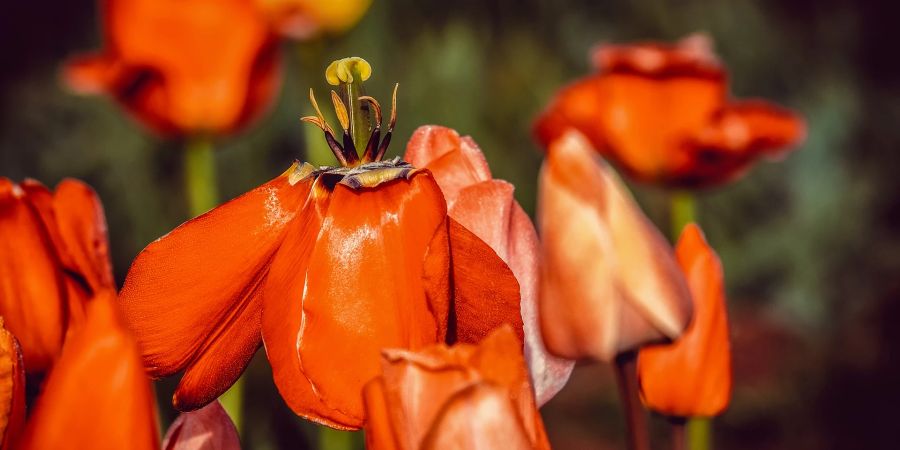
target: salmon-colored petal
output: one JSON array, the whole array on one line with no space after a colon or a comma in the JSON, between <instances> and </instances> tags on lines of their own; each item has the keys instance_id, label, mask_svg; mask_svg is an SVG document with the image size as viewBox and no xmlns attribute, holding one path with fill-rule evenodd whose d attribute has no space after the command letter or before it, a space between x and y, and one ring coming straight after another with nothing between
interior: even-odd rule
<instances>
[{"instance_id":1,"label":"salmon-colored petal","mask_svg":"<svg viewBox=\"0 0 900 450\"><path fill-rule=\"evenodd\" d=\"M379 377L368 383L363 389L363 401L366 412L365 433L366 449L397 450L407 448L400 445L400 440L409 436L401 436L395 435L392 425L392 412L397 411L391 409L386 399L385 384L383 379Z\"/></svg>"},{"instance_id":2,"label":"salmon-colored petal","mask_svg":"<svg viewBox=\"0 0 900 450\"><path fill-rule=\"evenodd\" d=\"M487 244L455 220L449 218L448 225L450 240L453 278L455 325L454 342L478 343L494 329L504 324L512 326L519 338L525 340L521 313L519 284L510 269Z\"/></svg>"},{"instance_id":3,"label":"salmon-colored petal","mask_svg":"<svg viewBox=\"0 0 900 450\"><path fill-rule=\"evenodd\" d=\"M25 420L25 382L23 358L21 348L16 338L3 327L3 319L0 317L0 449L11 449L21 433Z\"/></svg>"},{"instance_id":4,"label":"salmon-colored petal","mask_svg":"<svg viewBox=\"0 0 900 450\"><path fill-rule=\"evenodd\" d=\"M91 187L84 183L73 179L65 179L57 185L53 200L53 207L60 237L64 246L63 250L67 256L64 260L68 269L82 276L92 290L96 292L102 289L115 289L107 236L107 227L103 208L97 195Z\"/></svg>"},{"instance_id":5,"label":"salmon-colored petal","mask_svg":"<svg viewBox=\"0 0 900 450\"><path fill-rule=\"evenodd\" d=\"M4 317L6 326L20 340L28 373L41 372L48 368L60 349L66 324L66 296L64 280L50 236L36 209L29 204L24 190L5 178L0 178L0 316Z\"/></svg>"},{"instance_id":6,"label":"salmon-colored petal","mask_svg":"<svg viewBox=\"0 0 900 450\"><path fill-rule=\"evenodd\" d=\"M609 362L617 354L648 343L677 338L690 320L691 300L684 279L666 242L609 169L595 159L589 144L581 134L573 132L552 144L540 176L539 211L543 258L540 288L540 320L545 343L552 353L569 358L591 358Z\"/></svg>"},{"instance_id":7,"label":"salmon-colored petal","mask_svg":"<svg viewBox=\"0 0 900 450\"><path fill-rule=\"evenodd\" d=\"M730 343L722 267L718 257L705 240L699 227L690 223L683 232L676 248L679 264L687 277L694 301L694 318L682 336L672 344L646 347L640 350L638 361L638 373L641 385L642 399L648 407L663 414L682 417L703 416L715 416L723 412L731 399L732 380Z\"/></svg>"},{"instance_id":8,"label":"salmon-colored petal","mask_svg":"<svg viewBox=\"0 0 900 450\"><path fill-rule=\"evenodd\" d=\"M491 174L486 160L477 145L470 138L462 137L453 129L432 125L420 127L414 132L407 146L404 159L419 168L427 168L432 172L446 199L449 207L455 202L460 190L473 184L492 179Z\"/></svg>"},{"instance_id":9,"label":"salmon-colored petal","mask_svg":"<svg viewBox=\"0 0 900 450\"><path fill-rule=\"evenodd\" d=\"M243 370L259 343L260 289L285 230L309 192L310 181L290 183L297 170L296 165L281 176L182 225L146 247L133 262L121 292L121 301L126 319L134 330L142 349L145 365L152 376L167 376L196 365L195 369L189 369L179 396L190 407L201 406L196 399L209 400L224 392ZM202 391L188 393L184 390L193 385Z\"/></svg>"},{"instance_id":10,"label":"salmon-colored petal","mask_svg":"<svg viewBox=\"0 0 900 450\"><path fill-rule=\"evenodd\" d=\"M47 379L41 396L39 397L17 448L25 450L59 448L97 448L99 442L104 449L159 449L155 409L155 400L141 360L137 344L128 332L118 310L113 292L104 292L89 302L86 321L83 327L68 340L59 359Z\"/></svg>"},{"instance_id":11,"label":"salmon-colored petal","mask_svg":"<svg viewBox=\"0 0 900 450\"><path fill-rule=\"evenodd\" d=\"M197 411L182 413L169 428L163 441L162 450L240 450L240 440L236 429L231 419L218 401L214 401Z\"/></svg>"},{"instance_id":12,"label":"salmon-colored petal","mask_svg":"<svg viewBox=\"0 0 900 450\"><path fill-rule=\"evenodd\" d=\"M334 187L314 241L286 240L272 265L272 278L266 282L263 332L275 379L283 396L297 414L335 427L358 428L363 424L362 391L363 385L379 372L378 352L385 347L418 348L444 340L444 325L437 322L448 313L432 311L433 304L427 297L423 279L426 253L436 231L445 220L446 214L440 190L427 172L418 172L409 179L398 179L373 188L356 190L340 184ZM299 236L307 232L291 232Z\"/></svg>"}]
</instances>

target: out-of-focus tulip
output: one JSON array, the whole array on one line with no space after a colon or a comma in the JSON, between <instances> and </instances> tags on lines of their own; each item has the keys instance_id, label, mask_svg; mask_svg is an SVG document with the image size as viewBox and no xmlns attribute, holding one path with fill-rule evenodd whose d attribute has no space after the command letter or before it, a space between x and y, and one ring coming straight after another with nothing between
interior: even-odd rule
<instances>
[{"instance_id":1,"label":"out-of-focus tulip","mask_svg":"<svg viewBox=\"0 0 900 450\"><path fill-rule=\"evenodd\" d=\"M217 400L196 411L182 413L169 428L163 442L162 450L240 450L240 440L236 429L231 419Z\"/></svg>"},{"instance_id":2,"label":"out-of-focus tulip","mask_svg":"<svg viewBox=\"0 0 900 450\"><path fill-rule=\"evenodd\" d=\"M535 133L546 146L572 128L576 128L587 137L598 151L638 180L682 187L708 186L727 182L741 175L760 157L780 158L805 137L805 123L796 113L762 100L737 101L728 99L727 74L712 52L709 39L701 35L693 35L674 45L650 43L602 46L596 51L595 60L600 72L577 81L562 89L536 123Z\"/></svg>"},{"instance_id":3,"label":"out-of-focus tulip","mask_svg":"<svg viewBox=\"0 0 900 450\"><path fill-rule=\"evenodd\" d=\"M0 450L11 449L18 437L24 425L25 413L25 401L24 386L25 382L23 361L21 349L17 340L11 333L4 328L3 319L0 317Z\"/></svg>"},{"instance_id":4,"label":"out-of-focus tulip","mask_svg":"<svg viewBox=\"0 0 900 450\"><path fill-rule=\"evenodd\" d=\"M542 260L539 293L540 320L545 343L550 352L566 358L587 358L609 362L618 354L634 350L643 345L678 338L691 318L691 297L670 247L640 210L625 188L609 168L596 157L588 141L578 131L571 131L550 145L539 177L538 222L542 238Z\"/></svg>"},{"instance_id":5,"label":"out-of-focus tulip","mask_svg":"<svg viewBox=\"0 0 900 450\"><path fill-rule=\"evenodd\" d=\"M63 76L70 88L81 93L111 95L144 125L163 135L223 134L239 130L268 107L280 84L280 59L277 42L262 13L257 10L252 0L103 0L102 5L105 48L97 54L76 57L67 63Z\"/></svg>"},{"instance_id":6,"label":"out-of-focus tulip","mask_svg":"<svg viewBox=\"0 0 900 450\"><path fill-rule=\"evenodd\" d=\"M416 352L392 349L383 351L382 374L367 384L363 395L368 417L365 429L368 448L372 450L465 449L549 449L549 444L538 412L521 351L521 343L508 325L494 331L478 345L458 344L452 347L435 345Z\"/></svg>"},{"instance_id":7,"label":"out-of-focus tulip","mask_svg":"<svg viewBox=\"0 0 900 450\"><path fill-rule=\"evenodd\" d=\"M547 353L541 337L537 314L538 250L537 234L531 220L513 196L514 186L505 181L493 179L483 153L471 137L462 137L454 130L438 126L422 126L414 133L408 144L404 159L417 167L430 170L441 189L447 202L449 216L470 230L489 245L507 263L519 282L525 337L524 352L539 406L550 400L566 383L574 365L574 361L557 358Z\"/></svg>"},{"instance_id":8,"label":"out-of-focus tulip","mask_svg":"<svg viewBox=\"0 0 900 450\"><path fill-rule=\"evenodd\" d=\"M705 240L700 227L690 223L683 231L676 249L678 261L687 279L694 301L694 317L682 336L672 344L645 347L640 350L638 358L638 373L643 401L647 407L662 414L680 417L715 416L724 411L730 401L732 384L731 355L723 275L723 271L718 257Z\"/></svg>"},{"instance_id":9,"label":"out-of-focus tulip","mask_svg":"<svg viewBox=\"0 0 900 450\"><path fill-rule=\"evenodd\" d=\"M166 376L185 370L173 401L178 409L189 410L203 406L225 391L240 375L260 343L260 330L280 393L298 415L337 428L359 428L365 419L360 394L363 385L378 373L381 348L417 349L443 341L479 342L493 328L508 322L522 333L518 283L509 268L488 245L446 214L446 202L431 174L399 160L381 161L391 130L382 138L376 127L362 156L357 154L347 131L347 110L343 110L344 148L336 142L329 127L322 126L343 167L318 168L297 163L277 178L181 226L144 249L132 265L121 293L125 313L140 341L146 365L153 376ZM203 280L196 279L197 268L205 268Z\"/></svg>"},{"instance_id":10,"label":"out-of-focus tulip","mask_svg":"<svg viewBox=\"0 0 900 450\"><path fill-rule=\"evenodd\" d=\"M328 1L312 0L255 0L257 5L269 19L275 29L281 34L296 39L308 39L321 34L341 33L347 30L359 21L371 5L371 0L332 0Z\"/></svg>"},{"instance_id":11,"label":"out-of-focus tulip","mask_svg":"<svg viewBox=\"0 0 900 450\"><path fill-rule=\"evenodd\" d=\"M61 182L53 193L37 181L27 180L19 185L0 177L0 313L5 319L6 327L18 338L23 350L26 369L29 373L45 371L58 354L68 327L75 326L83 319L85 304L98 290L114 288L102 205L92 189L80 181L68 179Z\"/></svg>"},{"instance_id":12,"label":"out-of-focus tulip","mask_svg":"<svg viewBox=\"0 0 900 450\"><path fill-rule=\"evenodd\" d=\"M51 371L17 446L19 450L68 448L75 449L101 448L106 449L154 450L159 448L155 410L155 400L141 360L137 344L123 323L113 291L105 291L98 294L88 305L84 324L69 336L58 360Z\"/></svg>"}]
</instances>

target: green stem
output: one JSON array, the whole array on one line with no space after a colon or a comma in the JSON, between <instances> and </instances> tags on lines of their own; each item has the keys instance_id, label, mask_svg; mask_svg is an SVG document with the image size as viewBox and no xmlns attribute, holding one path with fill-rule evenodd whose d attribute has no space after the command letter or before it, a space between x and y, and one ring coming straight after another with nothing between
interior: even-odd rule
<instances>
[{"instance_id":1,"label":"green stem","mask_svg":"<svg viewBox=\"0 0 900 450\"><path fill-rule=\"evenodd\" d=\"M195 138L188 142L184 152L184 169L185 185L189 210L191 217L195 217L206 212L216 206L218 202L213 146L211 140L206 138Z\"/></svg>"},{"instance_id":2,"label":"green stem","mask_svg":"<svg viewBox=\"0 0 900 450\"><path fill-rule=\"evenodd\" d=\"M693 194L688 191L676 191L672 193L670 209L671 229L671 236L673 241L677 241L678 237L685 226L690 223L696 221L696 202Z\"/></svg>"},{"instance_id":3,"label":"green stem","mask_svg":"<svg viewBox=\"0 0 900 450\"><path fill-rule=\"evenodd\" d=\"M337 430L326 426L321 426L319 429L319 435L318 450L354 450L362 447L361 438L361 433Z\"/></svg>"},{"instance_id":4,"label":"green stem","mask_svg":"<svg viewBox=\"0 0 900 450\"><path fill-rule=\"evenodd\" d=\"M243 415L244 385L244 377L240 376L236 381L224 394L219 397L219 401L232 420L237 430L239 436L243 436L243 423L242 419Z\"/></svg>"},{"instance_id":5,"label":"green stem","mask_svg":"<svg viewBox=\"0 0 900 450\"><path fill-rule=\"evenodd\" d=\"M688 450L712 450L712 426L711 419L698 417L696 418L688 419L687 426Z\"/></svg>"}]
</instances>

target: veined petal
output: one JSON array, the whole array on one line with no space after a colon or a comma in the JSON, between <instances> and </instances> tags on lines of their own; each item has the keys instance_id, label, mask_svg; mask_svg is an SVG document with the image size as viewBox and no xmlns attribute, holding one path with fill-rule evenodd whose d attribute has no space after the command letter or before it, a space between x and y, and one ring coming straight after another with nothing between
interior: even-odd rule
<instances>
[{"instance_id":1,"label":"veined petal","mask_svg":"<svg viewBox=\"0 0 900 450\"><path fill-rule=\"evenodd\" d=\"M291 184L291 176L297 170L295 165L279 177L184 224L147 246L134 261L121 292L121 302L126 318L140 342L147 371L154 376L165 376L188 369L176 396L177 407L197 408L224 392L243 370L260 343L261 285L268 272L270 262L283 238L285 229L308 194L311 183L307 179Z\"/></svg>"},{"instance_id":2,"label":"veined petal","mask_svg":"<svg viewBox=\"0 0 900 450\"><path fill-rule=\"evenodd\" d=\"M290 232L273 262L270 277L266 282L263 334L276 382L284 398L297 414L337 428L359 428L364 419L361 397L362 386L378 373L378 352L384 347L417 348L443 341L445 327L440 320L448 313L432 310L435 306L427 297L423 279L425 255L435 233L445 220L446 212L440 190L427 172L420 172L407 179L399 179L370 188L356 190L340 184L334 187L327 204L317 198L305 207L304 214L312 215L311 226ZM321 219L321 228L313 228Z\"/></svg>"},{"instance_id":3,"label":"veined petal","mask_svg":"<svg viewBox=\"0 0 900 450\"><path fill-rule=\"evenodd\" d=\"M22 430L25 420L25 382L23 358L21 349L17 340L12 334L3 327L3 319L0 317L0 449L11 449Z\"/></svg>"},{"instance_id":4,"label":"veined petal","mask_svg":"<svg viewBox=\"0 0 900 450\"><path fill-rule=\"evenodd\" d=\"M545 344L552 353L569 358L591 358L609 362L617 354L649 343L677 338L690 320L691 300L684 279L666 242L609 169L596 160L588 142L578 132L572 132L552 144L540 176L539 210L543 258L540 288L540 318Z\"/></svg>"},{"instance_id":5,"label":"veined petal","mask_svg":"<svg viewBox=\"0 0 900 450\"><path fill-rule=\"evenodd\" d=\"M682 336L672 344L645 347L640 350L638 360L638 374L641 384L642 400L651 409L670 416L688 417L699 416L711 417L722 413L727 407L731 397L732 380L730 343L722 267L718 257L705 240L699 227L691 223L683 231L676 250L679 263L687 278L694 301L694 317Z\"/></svg>"},{"instance_id":6,"label":"veined petal","mask_svg":"<svg viewBox=\"0 0 900 450\"><path fill-rule=\"evenodd\" d=\"M109 449L159 449L155 409L155 400L141 361L137 344L128 332L122 319L113 292L103 292L89 302L86 322L67 342L59 359L48 377L17 447L24 450L58 448L95 448L99 445ZM102 382L98 381L98 373L103 375Z\"/></svg>"},{"instance_id":7,"label":"veined petal","mask_svg":"<svg viewBox=\"0 0 900 450\"><path fill-rule=\"evenodd\" d=\"M240 443L237 431L231 419L218 401L214 401L206 406L196 411L182 413L169 428L164 439L162 449L167 450L240 450Z\"/></svg>"},{"instance_id":8,"label":"veined petal","mask_svg":"<svg viewBox=\"0 0 900 450\"><path fill-rule=\"evenodd\" d=\"M40 372L48 368L60 350L67 319L65 302L66 298L65 285L51 238L38 213L27 201L25 191L6 178L0 178L0 316L4 316L6 327L20 340L28 372Z\"/></svg>"}]
</instances>

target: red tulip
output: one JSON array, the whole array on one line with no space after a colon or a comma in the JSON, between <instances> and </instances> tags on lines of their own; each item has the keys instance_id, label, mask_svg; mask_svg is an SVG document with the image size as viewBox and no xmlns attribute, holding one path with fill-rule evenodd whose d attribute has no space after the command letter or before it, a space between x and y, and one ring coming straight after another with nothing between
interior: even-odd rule
<instances>
[{"instance_id":1,"label":"red tulip","mask_svg":"<svg viewBox=\"0 0 900 450\"><path fill-rule=\"evenodd\" d=\"M478 345L458 344L452 347L437 345L415 352L404 350L387 350L383 352L382 375L369 382L363 392L368 418L365 429L368 450L455 449L550 449L538 411L521 351L522 346L511 328L504 326L494 331Z\"/></svg>"},{"instance_id":2,"label":"red tulip","mask_svg":"<svg viewBox=\"0 0 900 450\"><path fill-rule=\"evenodd\" d=\"M694 35L674 45L650 43L602 46L594 56L600 72L582 79L562 89L536 123L534 132L545 147L574 127L587 137L596 150L638 180L685 187L707 186L727 182L741 175L760 157L779 158L803 140L806 130L802 118L793 112L761 100L739 101L729 99L726 73L712 52L707 37Z\"/></svg>"},{"instance_id":3,"label":"red tulip","mask_svg":"<svg viewBox=\"0 0 900 450\"><path fill-rule=\"evenodd\" d=\"M718 257L705 240L700 228L693 224L684 228L676 250L679 263L687 279L694 301L694 318L682 336L672 344L645 347L640 350L638 360L638 375L640 379L642 399L648 408L666 415L679 417L716 416L726 409L731 397L732 380L730 343L722 267Z\"/></svg>"},{"instance_id":4,"label":"red tulip","mask_svg":"<svg viewBox=\"0 0 900 450\"><path fill-rule=\"evenodd\" d=\"M634 350L643 345L677 338L686 327L691 316L691 297L668 244L631 198L626 189L605 164L597 160L587 140L574 130L550 144L540 176L538 221L542 239L542 264L539 295L540 319L545 344L552 353L570 359L587 358L609 362L618 354Z\"/></svg>"},{"instance_id":5,"label":"red tulip","mask_svg":"<svg viewBox=\"0 0 900 450\"><path fill-rule=\"evenodd\" d=\"M218 401L214 401L206 406L196 411L183 413L179 415L167 432L163 442L162 450L240 450L240 441L236 428L228 415Z\"/></svg>"},{"instance_id":6,"label":"red tulip","mask_svg":"<svg viewBox=\"0 0 900 450\"><path fill-rule=\"evenodd\" d=\"M82 182L69 179L61 182L53 194L37 181L27 180L20 185L0 177L0 313L5 319L7 328L21 341L27 370L32 373L46 370L59 352L67 328L78 324L83 318L86 301L101 290L114 288L106 234L106 226L102 206L93 190Z\"/></svg>"},{"instance_id":7,"label":"red tulip","mask_svg":"<svg viewBox=\"0 0 900 450\"><path fill-rule=\"evenodd\" d=\"M123 323L113 292L106 291L98 294L88 305L84 324L69 337L59 359L54 366L35 405L18 445L19 450L64 448L83 449L89 448L147 450L159 448L153 392L141 361L137 344Z\"/></svg>"},{"instance_id":8,"label":"red tulip","mask_svg":"<svg viewBox=\"0 0 900 450\"><path fill-rule=\"evenodd\" d=\"M64 72L65 81L76 92L91 94L101 93L112 96L144 125L163 135L180 135L205 133L220 134L238 131L268 107L280 84L280 60L277 41L269 29L265 17L256 8L253 0L103 0L102 5L105 48L98 53L75 58L66 65Z\"/></svg>"},{"instance_id":9,"label":"red tulip","mask_svg":"<svg viewBox=\"0 0 900 450\"><path fill-rule=\"evenodd\" d=\"M24 425L25 415L25 394L24 387L25 381L22 351L16 338L3 327L3 319L0 317L0 450L6 450L12 448L19 436Z\"/></svg>"},{"instance_id":10,"label":"red tulip","mask_svg":"<svg viewBox=\"0 0 900 450\"><path fill-rule=\"evenodd\" d=\"M537 316L538 240L534 226L528 216L513 196L514 186L505 181L493 179L484 155L471 137L462 137L454 130L438 126L423 126L414 133L408 145L404 159L417 167L426 168L432 172L447 201L449 216L470 230L489 245L509 266L519 283L521 299L521 312L524 324L525 340L524 352L539 406L545 404L564 386L575 362L550 356L543 345Z\"/></svg>"}]
</instances>

